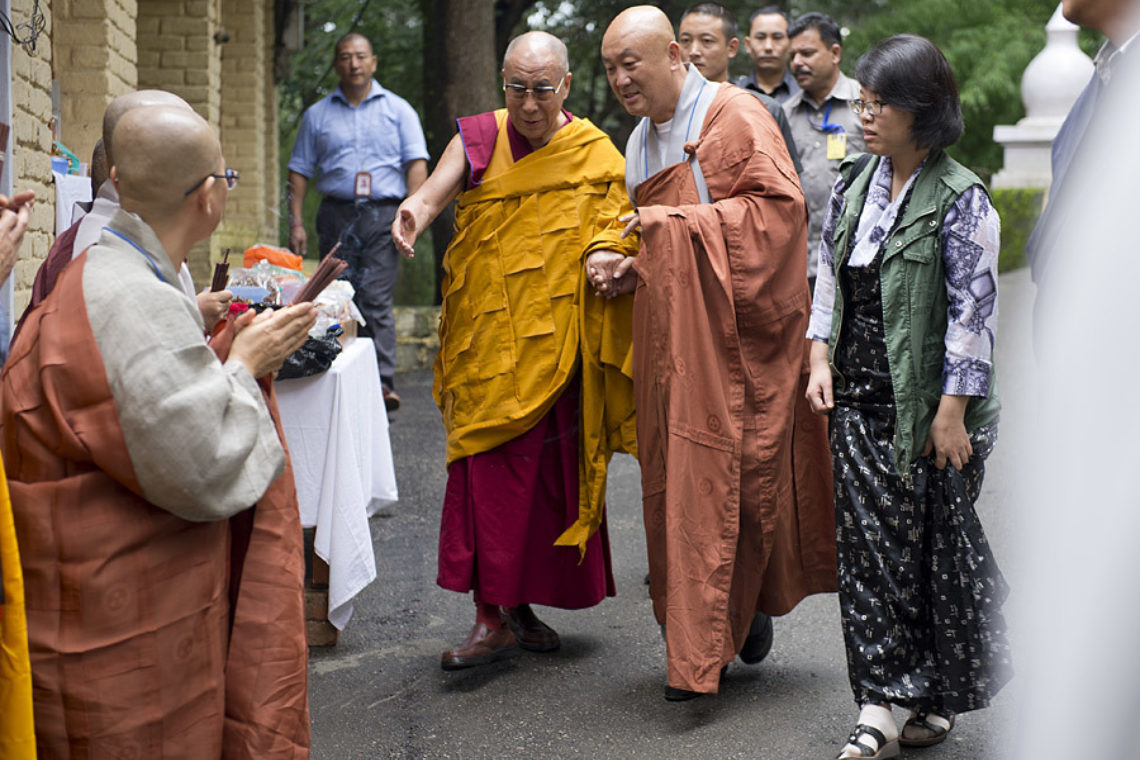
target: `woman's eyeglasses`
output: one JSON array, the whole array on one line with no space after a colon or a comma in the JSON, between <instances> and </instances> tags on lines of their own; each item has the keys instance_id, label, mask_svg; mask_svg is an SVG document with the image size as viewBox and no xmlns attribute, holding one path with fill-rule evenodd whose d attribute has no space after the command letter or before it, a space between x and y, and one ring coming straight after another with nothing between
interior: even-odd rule
<instances>
[{"instance_id":1,"label":"woman's eyeglasses","mask_svg":"<svg viewBox=\"0 0 1140 760\"><path fill-rule=\"evenodd\" d=\"M857 98L849 103L851 109L855 114L860 115L865 112L872 116L876 116L881 115L883 109L888 103L880 100L866 101Z\"/></svg>"}]
</instances>

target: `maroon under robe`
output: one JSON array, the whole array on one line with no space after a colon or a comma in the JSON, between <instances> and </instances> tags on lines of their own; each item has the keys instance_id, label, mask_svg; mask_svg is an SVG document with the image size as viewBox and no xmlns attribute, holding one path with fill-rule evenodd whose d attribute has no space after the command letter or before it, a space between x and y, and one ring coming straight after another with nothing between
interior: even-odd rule
<instances>
[{"instance_id":1,"label":"maroon under robe","mask_svg":"<svg viewBox=\"0 0 1140 760\"><path fill-rule=\"evenodd\" d=\"M536 604L576 610L594 605L615 592L605 521L588 543L584 560L579 565L579 552L573 547L554 547L554 541L578 519L579 381L575 376L547 414L531 430L491 450L454 461L449 466L441 523L437 582L441 587L462 593L474 589L476 601L505 606ZM498 130L493 112L458 120L469 165L468 188L478 185L489 162ZM513 157L517 161L532 152L529 143L508 123L507 130Z\"/></svg>"}]
</instances>

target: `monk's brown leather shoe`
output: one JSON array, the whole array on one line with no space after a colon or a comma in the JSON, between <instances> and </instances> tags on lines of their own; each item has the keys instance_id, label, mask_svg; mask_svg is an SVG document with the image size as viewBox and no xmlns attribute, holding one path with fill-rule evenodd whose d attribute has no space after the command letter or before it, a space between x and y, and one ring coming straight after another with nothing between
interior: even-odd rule
<instances>
[{"instance_id":1,"label":"monk's brown leather shoe","mask_svg":"<svg viewBox=\"0 0 1140 760\"><path fill-rule=\"evenodd\" d=\"M458 670L488 664L518 653L518 644L510 628L504 625L496 630L490 630L484 622L477 622L464 643L457 647L444 652L441 657L441 667L445 670Z\"/></svg>"},{"instance_id":2,"label":"monk's brown leather shoe","mask_svg":"<svg viewBox=\"0 0 1140 760\"><path fill-rule=\"evenodd\" d=\"M526 650L536 652L548 652L558 650L560 646L560 640L556 632L536 617L530 606L526 604L511 608L502 607L501 612L503 620L512 631L520 646Z\"/></svg>"}]
</instances>

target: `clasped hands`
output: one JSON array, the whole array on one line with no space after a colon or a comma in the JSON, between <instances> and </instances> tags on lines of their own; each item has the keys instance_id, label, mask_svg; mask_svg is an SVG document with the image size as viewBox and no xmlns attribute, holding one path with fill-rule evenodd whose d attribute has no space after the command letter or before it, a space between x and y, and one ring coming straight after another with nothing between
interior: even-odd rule
<instances>
[{"instance_id":1,"label":"clasped hands","mask_svg":"<svg viewBox=\"0 0 1140 760\"><path fill-rule=\"evenodd\" d=\"M636 289L637 275L633 268L634 258L609 249L599 249L588 255L585 262L587 276L594 287L597 296L611 298L632 292ZM626 238L640 227L640 221L638 213L633 213L618 218L627 224L621 234L621 238Z\"/></svg>"}]
</instances>

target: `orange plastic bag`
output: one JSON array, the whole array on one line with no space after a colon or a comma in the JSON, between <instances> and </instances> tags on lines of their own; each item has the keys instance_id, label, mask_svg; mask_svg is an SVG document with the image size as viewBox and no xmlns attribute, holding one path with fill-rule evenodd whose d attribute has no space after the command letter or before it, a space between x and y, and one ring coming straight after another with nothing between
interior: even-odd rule
<instances>
[{"instance_id":1,"label":"orange plastic bag","mask_svg":"<svg viewBox=\"0 0 1140 760\"><path fill-rule=\"evenodd\" d=\"M294 270L301 271L303 267L303 261L301 256L284 249L264 244L258 244L244 250L243 264L244 268L253 268L260 260L266 260L273 265Z\"/></svg>"}]
</instances>

